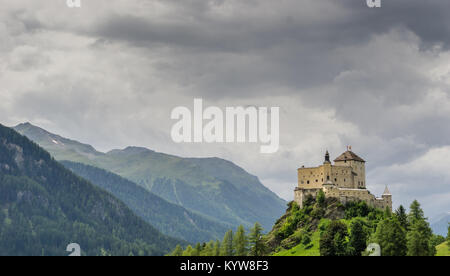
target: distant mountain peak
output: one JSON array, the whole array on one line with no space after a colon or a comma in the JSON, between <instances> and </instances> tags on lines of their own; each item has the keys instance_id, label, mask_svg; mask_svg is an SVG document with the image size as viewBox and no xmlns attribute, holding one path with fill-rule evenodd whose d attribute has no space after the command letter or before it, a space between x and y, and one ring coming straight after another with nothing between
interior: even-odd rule
<instances>
[{"instance_id":1,"label":"distant mountain peak","mask_svg":"<svg viewBox=\"0 0 450 276\"><path fill-rule=\"evenodd\" d=\"M28 122L27 122L16 125L13 129L37 143L48 150L53 154L56 159L63 160L68 159L69 156L56 154L55 157L55 151L51 151L54 149L60 152L66 151L71 153L75 152L85 157L89 158L93 155L102 155L102 153L98 152L93 146L86 144L81 143L77 141L66 138L50 132L40 127L34 125Z\"/></svg>"},{"instance_id":2,"label":"distant mountain peak","mask_svg":"<svg viewBox=\"0 0 450 276\"><path fill-rule=\"evenodd\" d=\"M34 126L29 122L24 122L26 123L21 123L16 126L15 125L15 129L17 127L30 126Z\"/></svg>"}]
</instances>

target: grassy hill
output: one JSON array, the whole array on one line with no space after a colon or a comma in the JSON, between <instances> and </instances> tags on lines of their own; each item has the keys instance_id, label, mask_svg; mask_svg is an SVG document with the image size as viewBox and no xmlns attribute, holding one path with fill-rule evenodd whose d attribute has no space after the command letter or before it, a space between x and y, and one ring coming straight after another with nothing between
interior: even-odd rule
<instances>
[{"instance_id":1,"label":"grassy hill","mask_svg":"<svg viewBox=\"0 0 450 276\"><path fill-rule=\"evenodd\" d=\"M92 183L109 192L125 203L139 216L162 232L174 237L186 240L194 243L220 239L231 226L216 222L194 213L178 205L170 203L167 201L132 182L110 172L84 164L67 161L61 161L63 165L78 175L88 180Z\"/></svg>"},{"instance_id":2,"label":"grassy hill","mask_svg":"<svg viewBox=\"0 0 450 276\"><path fill-rule=\"evenodd\" d=\"M449 247L447 242L444 242L436 247L437 251L436 257L437 256L450 256L450 247Z\"/></svg>"},{"instance_id":3,"label":"grassy hill","mask_svg":"<svg viewBox=\"0 0 450 276\"><path fill-rule=\"evenodd\" d=\"M311 242L305 245L306 244L301 243L289 249L283 249L273 254L273 256L320 256L320 233L319 231L315 231L312 235L311 240Z\"/></svg>"},{"instance_id":4,"label":"grassy hill","mask_svg":"<svg viewBox=\"0 0 450 276\"><path fill-rule=\"evenodd\" d=\"M186 242L162 234L133 213L125 204L113 196L76 175L57 162L43 149L23 136L11 129L0 125L0 255L67 255L66 246L72 242L80 243L83 255L99 255L103 254L112 255L163 255L177 244Z\"/></svg>"},{"instance_id":5,"label":"grassy hill","mask_svg":"<svg viewBox=\"0 0 450 276\"><path fill-rule=\"evenodd\" d=\"M114 150L107 153L101 153L88 145L64 138L27 123L16 126L15 129L48 150L57 160L66 160L95 166L117 174L137 184L170 202L181 206L187 209L201 214L213 220L236 226L242 224L248 228L255 222L260 222L265 229L270 229L274 222L284 211L286 202L280 198L260 183L257 177L251 175L241 168L228 161L217 158L183 158L156 152L145 148L130 147L122 150Z\"/></svg>"}]
</instances>

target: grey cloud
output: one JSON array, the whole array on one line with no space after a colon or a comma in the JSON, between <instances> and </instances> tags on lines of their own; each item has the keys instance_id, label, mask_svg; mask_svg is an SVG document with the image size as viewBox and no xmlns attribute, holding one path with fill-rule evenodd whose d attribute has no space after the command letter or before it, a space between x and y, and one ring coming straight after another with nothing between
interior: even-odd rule
<instances>
[{"instance_id":1,"label":"grey cloud","mask_svg":"<svg viewBox=\"0 0 450 276\"><path fill-rule=\"evenodd\" d=\"M377 191L385 182L394 181L392 191L406 196L398 197L402 202L422 195L421 182L441 182L435 188L446 194L448 179L437 179L432 173L424 173L423 178L415 179L390 173L388 178L378 177L380 168L411 162L423 155L431 148L448 145L450 114L450 97L448 72L450 36L450 2L445 0L384 0L382 9L368 9L364 0L327 0L243 1L235 0L91 1L76 11L56 6L34 2L32 9L24 3L23 7L0 0L5 8L0 11L0 79L2 83L0 114L11 124L27 120L53 127L61 134L90 143L105 150L130 145L140 145L187 156L198 155L214 155L231 159L265 179L279 194L288 195L295 184L295 168L301 164L317 165L322 159L322 151L328 147L336 156L350 143L368 162L370 182ZM172 145L167 135L170 124L169 116L171 108L180 104L191 105L193 97L202 97L211 104L278 105L285 111L282 115L281 151L277 156L263 160L248 148L195 145ZM431 76L430 71L439 67L439 78ZM161 10L153 9L153 3L164 6ZM403 185L412 185L406 193Z\"/></svg>"}]
</instances>

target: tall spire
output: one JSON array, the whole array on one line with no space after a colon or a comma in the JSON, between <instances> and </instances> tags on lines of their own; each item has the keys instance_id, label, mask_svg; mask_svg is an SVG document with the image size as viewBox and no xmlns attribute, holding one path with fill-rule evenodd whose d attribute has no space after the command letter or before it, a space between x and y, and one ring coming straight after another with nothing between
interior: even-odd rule
<instances>
[{"instance_id":1,"label":"tall spire","mask_svg":"<svg viewBox=\"0 0 450 276\"><path fill-rule=\"evenodd\" d=\"M391 195L390 191L389 190L387 185L386 185L383 195Z\"/></svg>"},{"instance_id":2,"label":"tall spire","mask_svg":"<svg viewBox=\"0 0 450 276\"><path fill-rule=\"evenodd\" d=\"M325 163L331 163L330 160L330 156L328 151L327 149L325 156Z\"/></svg>"}]
</instances>

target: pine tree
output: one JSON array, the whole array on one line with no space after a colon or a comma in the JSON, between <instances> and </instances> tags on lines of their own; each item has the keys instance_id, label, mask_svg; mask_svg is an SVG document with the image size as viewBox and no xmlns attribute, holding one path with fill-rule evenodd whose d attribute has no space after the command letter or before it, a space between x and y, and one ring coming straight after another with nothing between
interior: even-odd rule
<instances>
[{"instance_id":1,"label":"pine tree","mask_svg":"<svg viewBox=\"0 0 450 276\"><path fill-rule=\"evenodd\" d=\"M247 256L248 254L248 239L245 233L245 230L243 226L241 224L238 228L234 238L234 243L233 241L235 252L235 256Z\"/></svg>"},{"instance_id":2,"label":"pine tree","mask_svg":"<svg viewBox=\"0 0 450 276\"><path fill-rule=\"evenodd\" d=\"M221 247L221 250L220 255L223 256L233 256L233 232L234 231L230 230L225 234Z\"/></svg>"},{"instance_id":3,"label":"pine tree","mask_svg":"<svg viewBox=\"0 0 450 276\"><path fill-rule=\"evenodd\" d=\"M436 251L435 247L432 244L432 231L429 225L424 216L424 213L419 204L416 200L411 204L410 211L408 217L409 231L407 235L407 248L408 246L407 255L410 256L431 256L435 255Z\"/></svg>"},{"instance_id":4,"label":"pine tree","mask_svg":"<svg viewBox=\"0 0 450 276\"><path fill-rule=\"evenodd\" d=\"M197 243L193 251L191 256L200 256L202 252L202 247L200 243Z\"/></svg>"},{"instance_id":5,"label":"pine tree","mask_svg":"<svg viewBox=\"0 0 450 276\"><path fill-rule=\"evenodd\" d=\"M211 241L209 242L205 245L203 250L202 251L201 256L214 256L214 243L215 242Z\"/></svg>"},{"instance_id":6,"label":"pine tree","mask_svg":"<svg viewBox=\"0 0 450 276\"><path fill-rule=\"evenodd\" d=\"M406 213L406 209L402 206L404 205L400 205L398 209L397 209L395 213L400 224L405 230L408 230L408 217Z\"/></svg>"},{"instance_id":7,"label":"pine tree","mask_svg":"<svg viewBox=\"0 0 450 276\"><path fill-rule=\"evenodd\" d=\"M173 252L170 253L170 256L182 256L183 254L183 250L181 246L179 245L177 245Z\"/></svg>"},{"instance_id":8,"label":"pine tree","mask_svg":"<svg viewBox=\"0 0 450 276\"><path fill-rule=\"evenodd\" d=\"M448 243L449 249L450 251L450 221L448 224L448 231L446 239Z\"/></svg>"},{"instance_id":9,"label":"pine tree","mask_svg":"<svg viewBox=\"0 0 450 276\"><path fill-rule=\"evenodd\" d=\"M255 223L254 227L250 230L249 240L250 250L249 255L252 256L263 256L265 253L265 245L262 239L262 234L263 230L260 224L259 223Z\"/></svg>"},{"instance_id":10,"label":"pine tree","mask_svg":"<svg viewBox=\"0 0 450 276\"><path fill-rule=\"evenodd\" d=\"M450 224L449 222L448 229L447 240L447 244L450 251Z\"/></svg>"},{"instance_id":11,"label":"pine tree","mask_svg":"<svg viewBox=\"0 0 450 276\"><path fill-rule=\"evenodd\" d=\"M348 244L347 240L348 234L348 230L346 224L340 221L332 221L328 226L326 230L323 234L320 240L320 256L343 256L348 255Z\"/></svg>"},{"instance_id":12,"label":"pine tree","mask_svg":"<svg viewBox=\"0 0 450 276\"><path fill-rule=\"evenodd\" d=\"M350 229L350 233L349 246L350 254L354 256L361 256L361 253L366 250L367 242L367 234L364 228L364 225L361 219L355 219L351 224Z\"/></svg>"},{"instance_id":13,"label":"pine tree","mask_svg":"<svg viewBox=\"0 0 450 276\"><path fill-rule=\"evenodd\" d=\"M192 246L190 245L187 246L187 247L183 252L182 256L192 256L193 250Z\"/></svg>"},{"instance_id":14,"label":"pine tree","mask_svg":"<svg viewBox=\"0 0 450 276\"><path fill-rule=\"evenodd\" d=\"M220 256L221 245L219 240L216 240L215 244L214 245L213 256Z\"/></svg>"},{"instance_id":15,"label":"pine tree","mask_svg":"<svg viewBox=\"0 0 450 276\"><path fill-rule=\"evenodd\" d=\"M379 222L375 234L375 241L380 245L381 249L381 256L405 256L407 251L406 238L406 231L401 225L396 216L394 217L386 218Z\"/></svg>"},{"instance_id":16,"label":"pine tree","mask_svg":"<svg viewBox=\"0 0 450 276\"><path fill-rule=\"evenodd\" d=\"M424 213L422 209L421 208L420 203L416 200L414 200L412 204L410 206L410 212L408 215L408 224L411 225L415 223L416 221L420 220L424 220Z\"/></svg>"}]
</instances>

